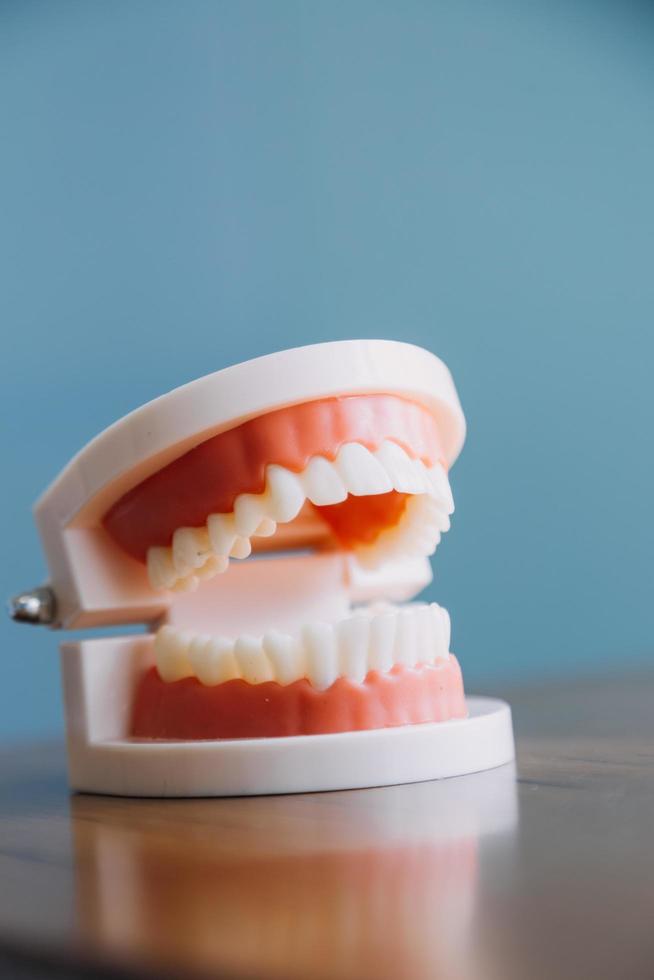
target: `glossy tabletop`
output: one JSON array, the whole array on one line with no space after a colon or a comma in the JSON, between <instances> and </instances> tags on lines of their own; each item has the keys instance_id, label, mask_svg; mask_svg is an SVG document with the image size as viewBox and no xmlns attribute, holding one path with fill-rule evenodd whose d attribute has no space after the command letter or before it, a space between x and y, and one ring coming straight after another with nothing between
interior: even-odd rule
<instances>
[{"instance_id":1,"label":"glossy tabletop","mask_svg":"<svg viewBox=\"0 0 654 980\"><path fill-rule=\"evenodd\" d=\"M199 977L382 980L435 978L654 977L654 674L635 674L517 692L511 696L518 740L518 766L445 781L359 791L265 798L185 801L136 800L67 794L63 750L58 745L5 749L0 754L0 975L27 977Z\"/></svg>"}]
</instances>

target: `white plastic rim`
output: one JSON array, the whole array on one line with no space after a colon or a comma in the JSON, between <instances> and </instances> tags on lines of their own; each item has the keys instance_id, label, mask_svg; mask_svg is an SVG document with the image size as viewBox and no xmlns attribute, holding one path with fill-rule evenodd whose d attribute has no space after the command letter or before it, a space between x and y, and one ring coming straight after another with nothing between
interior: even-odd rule
<instances>
[{"instance_id":1,"label":"white plastic rim","mask_svg":"<svg viewBox=\"0 0 654 980\"><path fill-rule=\"evenodd\" d=\"M74 791L126 796L151 797L209 797L267 795L351 789L427 781L468 774L498 767L515 759L510 707L503 701L481 697L467 698L469 715L466 719L366 731L296 737L192 742L156 742L115 740L81 743L74 739L69 742L69 770L71 787Z\"/></svg>"}]
</instances>

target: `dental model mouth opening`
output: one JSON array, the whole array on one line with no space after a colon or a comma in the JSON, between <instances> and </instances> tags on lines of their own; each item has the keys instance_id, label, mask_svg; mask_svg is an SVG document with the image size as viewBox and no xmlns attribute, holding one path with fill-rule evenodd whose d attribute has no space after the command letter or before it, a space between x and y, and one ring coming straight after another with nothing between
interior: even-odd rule
<instances>
[{"instance_id":1,"label":"dental model mouth opening","mask_svg":"<svg viewBox=\"0 0 654 980\"><path fill-rule=\"evenodd\" d=\"M230 559L247 559L264 538L269 552L299 538L323 550L340 549L352 552L361 565L372 570L395 560L431 556L448 525L453 503L435 417L421 405L394 395L376 394L318 400L267 413L206 440L129 491L110 508L102 522L114 541L136 560L145 561L152 588L186 592L229 570ZM156 665L144 678L135 701L133 735L148 738L224 738L327 733L441 720L466 714L459 666L449 652L449 616L435 604L399 608L367 607L335 622L309 622L293 633L275 631L231 637L221 633L219 616L212 634L162 624L154 642Z\"/></svg>"},{"instance_id":2,"label":"dental model mouth opening","mask_svg":"<svg viewBox=\"0 0 654 980\"><path fill-rule=\"evenodd\" d=\"M449 371L435 355L411 345L389 341L342 341L282 351L205 375L135 410L98 435L71 460L36 504L35 516L50 571L50 582L13 600L14 619L70 630L143 623L148 632L69 640L60 647L71 786L79 790L150 796L243 795L351 788L438 778L493 767L514 758L510 711L502 702L465 696L460 666L450 649L450 618L438 604L415 601L432 579L430 561L454 509L448 474L465 441L465 421Z\"/></svg>"}]
</instances>

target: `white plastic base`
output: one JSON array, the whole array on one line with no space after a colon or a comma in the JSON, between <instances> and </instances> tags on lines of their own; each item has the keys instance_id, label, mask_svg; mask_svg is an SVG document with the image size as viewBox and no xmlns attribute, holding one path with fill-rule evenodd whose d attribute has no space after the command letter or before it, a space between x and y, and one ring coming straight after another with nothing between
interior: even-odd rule
<instances>
[{"instance_id":1,"label":"white plastic base","mask_svg":"<svg viewBox=\"0 0 654 980\"><path fill-rule=\"evenodd\" d=\"M515 758L510 707L497 699L468 697L469 718L462 720L359 732L285 738L194 742L131 742L127 740L111 740L83 745L75 739L69 744L71 788L78 791L141 797L193 797L259 795L352 789L424 781L472 773L500 766Z\"/></svg>"}]
</instances>

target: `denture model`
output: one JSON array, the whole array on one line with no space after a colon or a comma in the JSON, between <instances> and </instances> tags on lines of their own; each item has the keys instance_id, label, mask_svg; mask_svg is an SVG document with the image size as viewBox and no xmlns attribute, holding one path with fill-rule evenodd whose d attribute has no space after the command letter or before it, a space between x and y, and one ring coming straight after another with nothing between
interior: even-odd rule
<instances>
[{"instance_id":1,"label":"denture model","mask_svg":"<svg viewBox=\"0 0 654 980\"><path fill-rule=\"evenodd\" d=\"M142 796L213 796L327 790L425 780L482 770L511 761L514 753L509 706L488 698L465 698L461 670L450 648L450 616L440 605L410 602L431 580L430 557L448 527L454 507L447 473L464 441L464 418L450 374L439 358L415 346L388 341L343 341L282 351L209 374L138 408L95 438L71 461L37 503L35 513L51 577L48 585L13 599L13 618L69 630L141 622L149 632L66 642L61 647L70 783L75 790Z\"/></svg>"}]
</instances>

